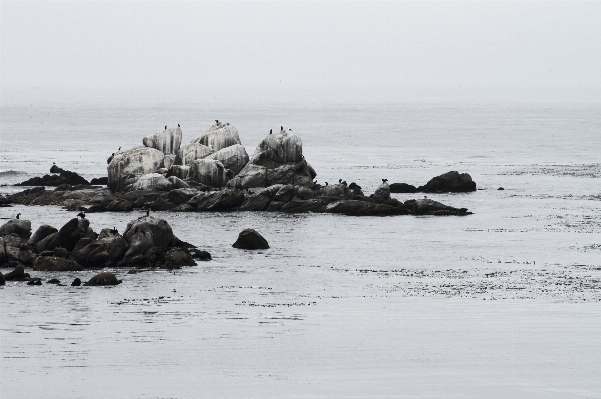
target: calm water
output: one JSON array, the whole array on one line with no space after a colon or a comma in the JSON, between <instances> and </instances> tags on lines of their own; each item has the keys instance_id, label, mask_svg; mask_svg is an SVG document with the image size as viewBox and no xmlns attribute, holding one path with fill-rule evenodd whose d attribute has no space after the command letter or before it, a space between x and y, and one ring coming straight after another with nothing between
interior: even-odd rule
<instances>
[{"instance_id":1,"label":"calm water","mask_svg":"<svg viewBox=\"0 0 601 399\"><path fill-rule=\"evenodd\" d=\"M117 270L124 283L114 288L33 287L11 282L0 289L0 397L5 398L52 398L341 397L540 398L601 397L601 159L601 102L598 97L487 100L475 98L410 100L382 104L354 102L196 101L187 97L162 104L156 100L131 99L3 96L1 109L0 184L12 184L47 172L53 161L88 178L106 175L106 158L119 147L139 145L143 136L180 122L186 144L217 118L234 124L250 154L270 128L289 127L303 139L303 152L318 174L318 182L357 181L369 194L383 178L418 185L449 169L470 173L482 190L469 194L431 195L437 200L474 211L470 217L419 217L357 218L329 215L287 215L262 213L190 214L161 213L179 237L211 252L215 260L175 272L157 271L133 275ZM59 227L74 215L57 207L26 207L0 208L0 217L8 218L19 212L36 228L44 222ZM254 252L236 250L231 247L241 229L255 227L270 242L270 250ZM128 221L140 215L134 214L89 214L93 229L115 226L122 232ZM54 277L68 283L77 275L85 279L95 273L32 273L44 280ZM1 193L16 191L12 186L3 186ZM414 196L396 195L402 201Z\"/></svg>"}]
</instances>

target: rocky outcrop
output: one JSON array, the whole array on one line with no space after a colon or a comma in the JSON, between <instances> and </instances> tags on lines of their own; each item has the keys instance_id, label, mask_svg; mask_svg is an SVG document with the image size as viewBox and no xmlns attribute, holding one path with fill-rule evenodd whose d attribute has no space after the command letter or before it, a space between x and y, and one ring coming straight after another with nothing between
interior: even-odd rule
<instances>
[{"instance_id":1,"label":"rocky outcrop","mask_svg":"<svg viewBox=\"0 0 601 399\"><path fill-rule=\"evenodd\" d=\"M210 148L214 151L218 151L224 148L241 143L237 130L233 125L220 123L211 126L209 129L191 141L192 144L197 143L204 145Z\"/></svg>"},{"instance_id":2,"label":"rocky outcrop","mask_svg":"<svg viewBox=\"0 0 601 399\"><path fill-rule=\"evenodd\" d=\"M420 199L416 200L412 200L406 201L405 205L411 207L411 213L415 215L422 215L445 216L461 216L471 214L471 212L467 212L467 208L455 208L430 199Z\"/></svg>"},{"instance_id":3,"label":"rocky outcrop","mask_svg":"<svg viewBox=\"0 0 601 399\"><path fill-rule=\"evenodd\" d=\"M72 260L59 257L45 256L38 256L33 265L33 269L37 271L79 271L83 270L82 266L76 262Z\"/></svg>"},{"instance_id":4,"label":"rocky outcrop","mask_svg":"<svg viewBox=\"0 0 601 399\"><path fill-rule=\"evenodd\" d=\"M220 161L204 158L206 159L195 160L190 166L188 178L204 185L215 187L224 187L229 180L228 171Z\"/></svg>"},{"instance_id":5,"label":"rocky outcrop","mask_svg":"<svg viewBox=\"0 0 601 399\"><path fill-rule=\"evenodd\" d=\"M28 279L29 275L25 273L23 265L17 265L11 272L4 274L4 277L5 281L22 281Z\"/></svg>"},{"instance_id":6,"label":"rocky outcrop","mask_svg":"<svg viewBox=\"0 0 601 399\"><path fill-rule=\"evenodd\" d=\"M117 278L113 273L107 272L103 272L93 276L90 280L83 284L85 286L113 286L122 283L122 281L117 279Z\"/></svg>"},{"instance_id":7,"label":"rocky outcrop","mask_svg":"<svg viewBox=\"0 0 601 399\"><path fill-rule=\"evenodd\" d=\"M391 199L391 192L389 184L385 182L383 182L376 190L373 195L372 197L375 202L379 203L383 203Z\"/></svg>"},{"instance_id":8,"label":"rocky outcrop","mask_svg":"<svg viewBox=\"0 0 601 399\"><path fill-rule=\"evenodd\" d=\"M114 155L107 168L108 172L108 187L114 192L118 192L122 191L128 186L136 182L141 176L156 172L160 167L164 157L164 153L156 149L147 147L136 147L131 149L119 152Z\"/></svg>"},{"instance_id":9,"label":"rocky outcrop","mask_svg":"<svg viewBox=\"0 0 601 399\"><path fill-rule=\"evenodd\" d=\"M74 218L61 227L58 232L54 237L51 242L48 243L45 249L52 250L57 247L61 247L66 249L70 252L72 251L79 240L84 237L91 238L95 238L95 234L89 226L89 220L87 219Z\"/></svg>"},{"instance_id":10,"label":"rocky outcrop","mask_svg":"<svg viewBox=\"0 0 601 399\"><path fill-rule=\"evenodd\" d=\"M223 190L208 192L201 192L186 202L190 206L197 211L226 211L241 206L245 199L244 193L240 190L223 189Z\"/></svg>"},{"instance_id":11,"label":"rocky outcrop","mask_svg":"<svg viewBox=\"0 0 601 399\"><path fill-rule=\"evenodd\" d=\"M68 171L53 165L50 170L53 175L45 175L42 177L34 177L16 185L19 186L59 186L64 184L75 185L89 185L89 182L78 174L74 172Z\"/></svg>"},{"instance_id":12,"label":"rocky outcrop","mask_svg":"<svg viewBox=\"0 0 601 399\"><path fill-rule=\"evenodd\" d=\"M416 192L416 188L415 186L404 183L393 183L391 184L390 185L390 192L393 193L414 193Z\"/></svg>"},{"instance_id":13,"label":"rocky outcrop","mask_svg":"<svg viewBox=\"0 0 601 399\"><path fill-rule=\"evenodd\" d=\"M156 133L143 138L143 144L147 147L156 149L160 151L164 154L172 154L174 155L178 153L182 140L182 132L180 127L174 127Z\"/></svg>"},{"instance_id":14,"label":"rocky outcrop","mask_svg":"<svg viewBox=\"0 0 601 399\"><path fill-rule=\"evenodd\" d=\"M127 187L126 190L131 191L138 190L161 191L168 191L172 189L173 185L167 178L160 174L156 173L151 173L142 176L133 184Z\"/></svg>"},{"instance_id":15,"label":"rocky outcrop","mask_svg":"<svg viewBox=\"0 0 601 399\"><path fill-rule=\"evenodd\" d=\"M12 219L0 227L0 236L7 236L13 234L18 236L23 240L28 240L31 236L31 223L29 220L19 219Z\"/></svg>"},{"instance_id":16,"label":"rocky outcrop","mask_svg":"<svg viewBox=\"0 0 601 399\"><path fill-rule=\"evenodd\" d=\"M237 144L222 149L207 156L203 159L211 159L219 161L224 165L224 167L232 171L233 175L238 174L244 167L248 163L249 159L244 146Z\"/></svg>"},{"instance_id":17,"label":"rocky outcrop","mask_svg":"<svg viewBox=\"0 0 601 399\"><path fill-rule=\"evenodd\" d=\"M456 171L451 171L431 179L426 185L418 187L416 191L420 192L433 193L456 192L467 192L476 191L476 184L472 179L470 175L466 173L460 174Z\"/></svg>"},{"instance_id":18,"label":"rocky outcrop","mask_svg":"<svg viewBox=\"0 0 601 399\"><path fill-rule=\"evenodd\" d=\"M232 245L234 248L243 249L253 250L260 249L268 249L269 245L263 236L253 229L244 229L240 234L236 242Z\"/></svg>"},{"instance_id":19,"label":"rocky outcrop","mask_svg":"<svg viewBox=\"0 0 601 399\"><path fill-rule=\"evenodd\" d=\"M193 143L182 146L178 151L177 156L174 163L176 165L190 165L194 161L198 159L202 159L210 155L214 152L212 149L205 145L198 143Z\"/></svg>"},{"instance_id":20,"label":"rocky outcrop","mask_svg":"<svg viewBox=\"0 0 601 399\"><path fill-rule=\"evenodd\" d=\"M90 180L90 184L93 185L107 185L108 183L108 177L102 177L98 178L93 178Z\"/></svg>"}]
</instances>

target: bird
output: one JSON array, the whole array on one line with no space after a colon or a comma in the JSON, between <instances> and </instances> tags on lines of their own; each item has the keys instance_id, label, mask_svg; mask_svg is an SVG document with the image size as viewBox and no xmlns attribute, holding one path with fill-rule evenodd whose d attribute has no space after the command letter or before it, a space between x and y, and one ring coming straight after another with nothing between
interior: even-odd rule
<instances>
[{"instance_id":1,"label":"bird","mask_svg":"<svg viewBox=\"0 0 601 399\"><path fill-rule=\"evenodd\" d=\"M343 183L342 182L342 179L339 179L339 184Z\"/></svg>"},{"instance_id":2,"label":"bird","mask_svg":"<svg viewBox=\"0 0 601 399\"><path fill-rule=\"evenodd\" d=\"M150 216L149 215L150 210L148 208L146 211L146 216Z\"/></svg>"},{"instance_id":3,"label":"bird","mask_svg":"<svg viewBox=\"0 0 601 399\"><path fill-rule=\"evenodd\" d=\"M20 219L21 212L20 214L19 212L16 216L16 219Z\"/></svg>"},{"instance_id":4,"label":"bird","mask_svg":"<svg viewBox=\"0 0 601 399\"><path fill-rule=\"evenodd\" d=\"M113 234L117 234L118 232L118 231L114 226L112 230L111 230Z\"/></svg>"},{"instance_id":5,"label":"bird","mask_svg":"<svg viewBox=\"0 0 601 399\"><path fill-rule=\"evenodd\" d=\"M121 147L119 147L118 151L122 150L121 149Z\"/></svg>"},{"instance_id":6,"label":"bird","mask_svg":"<svg viewBox=\"0 0 601 399\"><path fill-rule=\"evenodd\" d=\"M314 179L313 184L317 184L317 180L315 180Z\"/></svg>"},{"instance_id":7,"label":"bird","mask_svg":"<svg viewBox=\"0 0 601 399\"><path fill-rule=\"evenodd\" d=\"M178 124L178 128L181 127L179 123Z\"/></svg>"},{"instance_id":8,"label":"bird","mask_svg":"<svg viewBox=\"0 0 601 399\"><path fill-rule=\"evenodd\" d=\"M167 130L167 125L165 125L165 130Z\"/></svg>"},{"instance_id":9,"label":"bird","mask_svg":"<svg viewBox=\"0 0 601 399\"><path fill-rule=\"evenodd\" d=\"M219 123L219 120L216 119L215 122L218 126Z\"/></svg>"},{"instance_id":10,"label":"bird","mask_svg":"<svg viewBox=\"0 0 601 399\"><path fill-rule=\"evenodd\" d=\"M269 134L271 135L272 134L272 130L271 128Z\"/></svg>"},{"instance_id":11,"label":"bird","mask_svg":"<svg viewBox=\"0 0 601 399\"><path fill-rule=\"evenodd\" d=\"M385 183L389 180L387 179L382 179L382 182Z\"/></svg>"},{"instance_id":12,"label":"bird","mask_svg":"<svg viewBox=\"0 0 601 399\"><path fill-rule=\"evenodd\" d=\"M346 181L342 181L342 183L341 184L345 186L347 186L347 182Z\"/></svg>"},{"instance_id":13,"label":"bird","mask_svg":"<svg viewBox=\"0 0 601 399\"><path fill-rule=\"evenodd\" d=\"M325 182L325 185L328 186L328 182Z\"/></svg>"},{"instance_id":14,"label":"bird","mask_svg":"<svg viewBox=\"0 0 601 399\"><path fill-rule=\"evenodd\" d=\"M77 214L77 217L81 217L83 220L85 217L85 213L83 212L81 212Z\"/></svg>"},{"instance_id":15,"label":"bird","mask_svg":"<svg viewBox=\"0 0 601 399\"><path fill-rule=\"evenodd\" d=\"M283 132L284 128L283 130L283 126L281 126L281 132Z\"/></svg>"}]
</instances>

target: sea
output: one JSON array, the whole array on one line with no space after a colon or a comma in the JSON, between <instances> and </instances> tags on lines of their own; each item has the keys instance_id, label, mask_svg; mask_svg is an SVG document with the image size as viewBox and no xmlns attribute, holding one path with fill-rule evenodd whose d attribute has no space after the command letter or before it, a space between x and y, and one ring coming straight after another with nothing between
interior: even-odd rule
<instances>
[{"instance_id":1,"label":"sea","mask_svg":"<svg viewBox=\"0 0 601 399\"><path fill-rule=\"evenodd\" d=\"M136 91L2 90L0 98L0 195L21 191L13 184L48 173L52 163L90 178L106 176L107 158L118 149L142 145L142 137L180 123L186 144L218 120L235 125L250 156L270 129L290 128L302 138L304 156L316 171L318 183L357 182L368 195L384 180L420 185L447 171L469 173L479 190L457 194L426 194L429 198L474 212L466 217L401 216L380 217L252 212L206 213L153 213L168 221L177 237L210 252L214 260L173 271L157 270L128 275L128 269L111 269L123 283L114 287L70 287L75 276L85 280L99 271L50 273L26 270L44 281L41 287L13 281L0 288L0 398L601 398L601 94L592 92L438 92L328 97L322 95L221 95L219 91ZM56 206L17 206L0 209L0 225L19 213L36 228L45 223L59 228L76 214ZM123 232L128 222L142 216L141 210L128 213L98 213L86 215L95 231L113 227ZM269 241L269 250L237 250L231 246L244 228L254 228ZM402 202L425 194L392 194ZM56 277L64 286L44 283Z\"/></svg>"}]
</instances>

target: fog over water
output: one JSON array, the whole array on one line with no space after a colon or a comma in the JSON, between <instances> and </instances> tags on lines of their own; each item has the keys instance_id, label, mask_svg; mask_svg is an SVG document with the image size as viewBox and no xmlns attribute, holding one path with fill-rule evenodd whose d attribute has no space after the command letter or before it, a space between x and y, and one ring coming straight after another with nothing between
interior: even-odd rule
<instances>
[{"instance_id":1,"label":"fog over water","mask_svg":"<svg viewBox=\"0 0 601 399\"><path fill-rule=\"evenodd\" d=\"M355 181L371 194L383 179L419 185L451 169L470 174L480 190L463 194L428 194L429 198L475 212L467 217L349 217L337 215L252 212L212 213L154 213L167 220L178 237L210 252L214 260L178 270L127 274L128 270L112 269L124 283L110 288L69 286L76 276L85 281L99 271L49 273L26 270L44 281L56 277L67 286L28 286L23 282L9 282L0 288L0 398L251 398L339 397L478 398L601 398L601 160L600 3L497 2L487 3L292 3L1 3L0 132L0 195L22 190L11 185L47 172L53 162L88 178L106 176L106 158L118 149L140 145L143 136L180 123L186 144L218 119L236 126L249 155L270 130L284 125L303 138L303 154L316 171L318 182ZM76 214L54 206L18 206L0 209L0 225L19 212L35 229L44 223L60 227ZM120 231L143 212L87 214L94 231L115 227ZM241 230L251 227L263 234L272 248L249 252L230 247ZM401 201L424 194L392 194Z\"/></svg>"}]
</instances>

